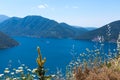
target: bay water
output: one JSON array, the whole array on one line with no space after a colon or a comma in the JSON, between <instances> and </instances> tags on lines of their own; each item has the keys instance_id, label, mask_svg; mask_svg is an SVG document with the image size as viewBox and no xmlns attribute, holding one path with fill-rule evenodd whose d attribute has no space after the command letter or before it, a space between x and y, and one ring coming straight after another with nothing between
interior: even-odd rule
<instances>
[{"instance_id":1,"label":"bay water","mask_svg":"<svg viewBox=\"0 0 120 80\"><path fill-rule=\"evenodd\" d=\"M41 51L42 56L43 58L46 57L45 69L48 69L48 72L52 74L54 74L56 72L57 68L62 69L63 72L65 72L65 69L66 67L73 58L73 55L78 55L86 50L86 48L93 49L96 44L94 42L81 40L64 39L58 39L42 38L38 38L22 37L12 37L19 42L19 45L15 47L6 49L1 49L0 52L0 72L1 74L4 70L4 68L16 68L22 64L24 64L30 68L31 69L36 68L37 66L36 59L38 55L37 50L37 46L39 46ZM116 48L116 44L111 44L111 48L113 49ZM71 53L71 50L74 49L75 53ZM107 48L109 46L106 46L106 50Z\"/></svg>"}]
</instances>

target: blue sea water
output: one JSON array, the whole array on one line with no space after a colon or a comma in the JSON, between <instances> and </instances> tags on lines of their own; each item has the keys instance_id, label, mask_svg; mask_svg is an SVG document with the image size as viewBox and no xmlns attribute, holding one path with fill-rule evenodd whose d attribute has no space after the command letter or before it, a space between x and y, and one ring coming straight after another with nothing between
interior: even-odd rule
<instances>
[{"instance_id":1,"label":"blue sea water","mask_svg":"<svg viewBox=\"0 0 120 80\"><path fill-rule=\"evenodd\" d=\"M39 46L41 50L42 56L47 58L47 60L45 64L45 68L49 70L48 72L50 73L54 73L56 72L56 68L61 68L65 73L65 69L66 67L73 58L72 53L71 55L71 51L74 47L75 53L79 55L80 53L84 52L86 48L93 49L96 44L93 42L80 40L64 39L58 39L38 38L22 37L12 37L20 43L20 45L12 48L6 49L4 49L0 50L0 73L4 71L4 68L9 67L16 67L16 68L22 64L24 64L28 66L28 67L32 69L37 67L36 59L38 55L37 52L37 46ZM116 46L116 44L111 44L111 48L113 48L113 50ZM109 46L106 46L106 50L107 48Z\"/></svg>"}]
</instances>

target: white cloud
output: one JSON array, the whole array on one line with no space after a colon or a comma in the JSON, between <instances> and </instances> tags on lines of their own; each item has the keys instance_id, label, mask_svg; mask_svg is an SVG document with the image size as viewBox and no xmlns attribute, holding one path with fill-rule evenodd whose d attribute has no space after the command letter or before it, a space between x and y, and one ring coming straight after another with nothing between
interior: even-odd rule
<instances>
[{"instance_id":1,"label":"white cloud","mask_svg":"<svg viewBox=\"0 0 120 80\"><path fill-rule=\"evenodd\" d=\"M42 5L38 5L38 7L39 9L43 9L48 8L48 5L46 4L40 4Z\"/></svg>"}]
</instances>

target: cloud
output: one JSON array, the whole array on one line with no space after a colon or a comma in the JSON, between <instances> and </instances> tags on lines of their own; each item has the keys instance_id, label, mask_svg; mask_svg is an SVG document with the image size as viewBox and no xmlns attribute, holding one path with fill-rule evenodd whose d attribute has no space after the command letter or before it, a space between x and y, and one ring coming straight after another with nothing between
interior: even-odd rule
<instances>
[{"instance_id":1,"label":"cloud","mask_svg":"<svg viewBox=\"0 0 120 80\"><path fill-rule=\"evenodd\" d=\"M38 5L38 7L39 9L43 9L48 8L48 5L46 4L40 4L42 5Z\"/></svg>"}]
</instances>

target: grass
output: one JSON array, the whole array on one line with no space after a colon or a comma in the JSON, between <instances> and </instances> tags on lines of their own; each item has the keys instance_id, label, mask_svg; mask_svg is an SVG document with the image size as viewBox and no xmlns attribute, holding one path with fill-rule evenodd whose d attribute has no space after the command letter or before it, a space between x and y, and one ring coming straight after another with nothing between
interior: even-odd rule
<instances>
[{"instance_id":1,"label":"grass","mask_svg":"<svg viewBox=\"0 0 120 80\"><path fill-rule=\"evenodd\" d=\"M110 48L108 48L108 53L106 54L104 50L104 45L101 39L100 38L100 42L99 40L100 47L95 49L96 50L92 50L86 49L87 53L87 56L86 53L80 54L80 56L76 58L77 59L73 61L68 65L67 69L66 80L120 80L120 35L119 33L119 37L117 41L117 48L113 51L115 52L111 52ZM83 58L83 60L80 59ZM85 58L87 59L84 59Z\"/></svg>"},{"instance_id":2,"label":"grass","mask_svg":"<svg viewBox=\"0 0 120 80\"><path fill-rule=\"evenodd\" d=\"M74 76L72 77L75 77L75 80L120 80L120 75L119 77L120 73L120 58L118 58L111 60L109 63L105 64L101 65L103 66L97 67L94 66L94 68L90 69L86 66L85 66L83 71L81 67L76 68L74 71Z\"/></svg>"}]
</instances>

